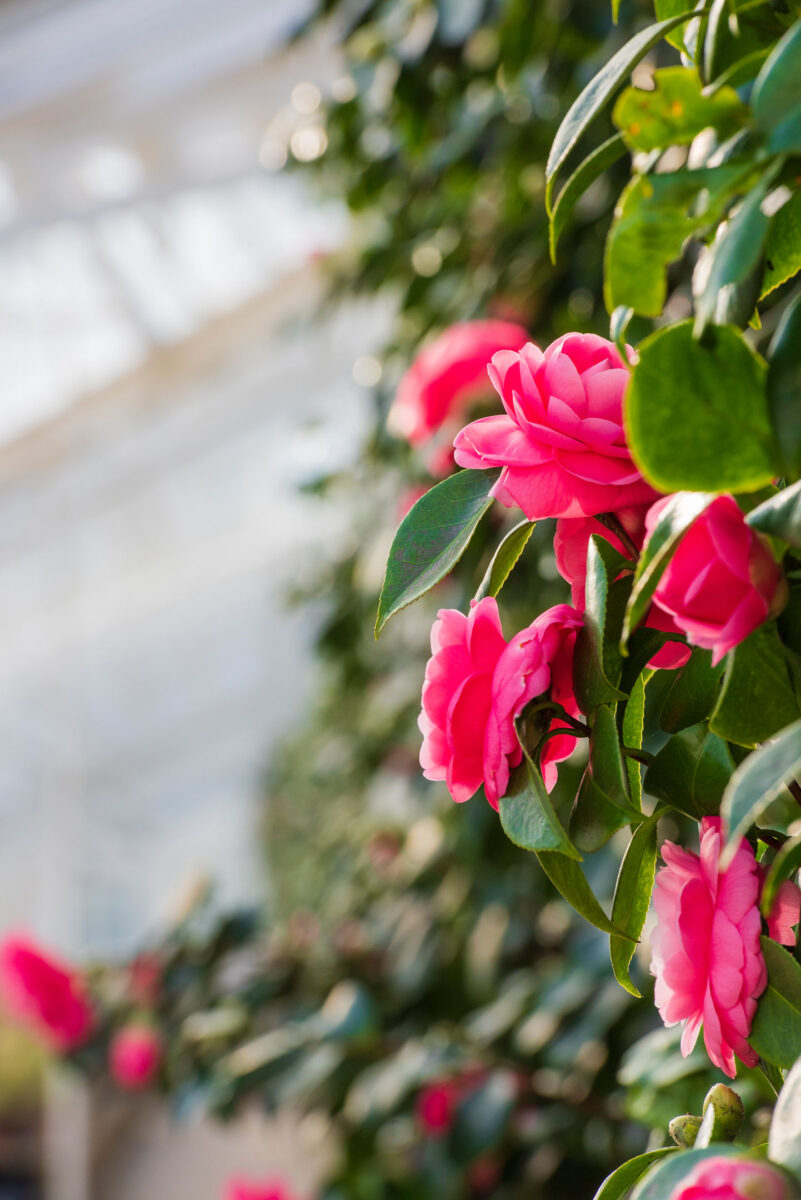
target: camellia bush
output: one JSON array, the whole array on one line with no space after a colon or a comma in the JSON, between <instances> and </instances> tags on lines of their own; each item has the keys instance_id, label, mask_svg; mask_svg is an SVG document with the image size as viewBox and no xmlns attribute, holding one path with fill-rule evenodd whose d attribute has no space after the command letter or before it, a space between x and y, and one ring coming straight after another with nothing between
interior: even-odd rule
<instances>
[{"instance_id":1,"label":"camellia bush","mask_svg":"<svg viewBox=\"0 0 801 1200\"><path fill-rule=\"evenodd\" d=\"M793 1200L801 1189L801 968L798 961L801 765L801 22L797 5L719 0L692 9L660 1L654 14L622 3L616 36L601 5L519 5L365 3L350 12L346 48L351 74L328 115L329 151L310 169L368 219L357 270L341 264L343 287L398 290L401 312L386 364L404 360L404 377L380 383L377 432L351 478L319 481L321 494L351 485L362 507L351 552L327 568L331 606L319 640L328 671L314 720L271 777L273 831L281 834L275 904L288 918L268 930L242 914L215 922L198 913L136 963L78 975L13 942L3 955L6 1000L90 1077L167 1091L181 1112L200 1106L227 1117L246 1099L317 1107L332 1116L344 1151L328 1193L339 1198L586 1195L605 1200ZM380 597L374 649L370 618L383 511L386 524L400 518ZM370 805L399 814L361 842L342 828ZM461 804L436 819L422 775Z\"/></svg>"},{"instance_id":2,"label":"camellia bush","mask_svg":"<svg viewBox=\"0 0 801 1200\"><path fill-rule=\"evenodd\" d=\"M801 797L798 617L801 371L801 294L786 285L801 267L799 173L801 153L801 20L781 7L723 2L694 13L658 5L657 21L623 46L575 100L554 138L546 171L553 251L577 197L617 156L632 152L632 176L619 199L605 246L605 296L611 315L610 339L567 332L543 350L532 343L497 351L487 369L503 410L465 424L453 441L459 471L426 493L401 523L388 562L375 630L443 578L463 554L481 518L497 503L524 517L500 542L467 610L442 609L434 623L422 697L422 769L463 803L481 789L511 841L534 852L544 872L577 912L609 935L611 970L623 988L634 990L628 968L653 900L656 923L651 939L656 1004L666 1026L681 1025L681 1052L689 1055L700 1033L711 1062L733 1079L739 1063L760 1068L780 1094L763 1163L728 1145L738 1130L726 1115L730 1092L710 1093L704 1114L676 1132L684 1151L650 1152L625 1164L606 1181L598 1196L665 1198L797 1195L800 1175L801 970L794 953L801 898L796 882L801 839L793 830ZM551 519L556 562L573 595L506 637L496 600L537 522ZM627 830L611 910L605 912L588 882L587 859ZM588 763L575 794L562 810L550 799L562 763L583 740ZM622 87L634 67L666 36L679 51L682 63L653 70L648 87ZM559 187L599 111L614 100L615 135L589 153ZM679 816L682 837L660 843L660 821Z\"/></svg>"}]
</instances>

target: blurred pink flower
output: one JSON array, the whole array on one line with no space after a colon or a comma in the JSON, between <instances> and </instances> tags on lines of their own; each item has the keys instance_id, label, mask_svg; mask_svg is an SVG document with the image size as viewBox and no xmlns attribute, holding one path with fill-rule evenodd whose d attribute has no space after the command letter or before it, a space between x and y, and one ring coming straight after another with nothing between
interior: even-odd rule
<instances>
[{"instance_id":1,"label":"blurred pink flower","mask_svg":"<svg viewBox=\"0 0 801 1200\"><path fill-rule=\"evenodd\" d=\"M445 781L454 800L464 802L483 784L489 802L495 809L508 784L510 769L518 765L522 756L513 721L531 699L547 691L553 678L559 700L572 713L575 706L572 690L572 651L581 616L567 605L555 606L507 643L503 637L496 599L488 597L472 605L468 617L455 610L441 610L431 632L432 656L427 664L419 725L424 738L419 758L426 778ZM572 738L570 748L548 743L547 761L553 764L572 750Z\"/></svg>"},{"instance_id":2,"label":"blurred pink flower","mask_svg":"<svg viewBox=\"0 0 801 1200\"><path fill-rule=\"evenodd\" d=\"M657 587L654 600L671 615L692 644L712 650L713 665L765 621L779 612L787 601L787 584L766 540L749 526L732 495L722 495L715 498L685 532ZM649 511L646 524L649 531L653 528L662 506L660 502Z\"/></svg>"},{"instance_id":3,"label":"blurred pink flower","mask_svg":"<svg viewBox=\"0 0 801 1200\"><path fill-rule=\"evenodd\" d=\"M785 1177L766 1163L745 1159L720 1156L714 1156L701 1161L677 1186L671 1193L669 1200L790 1200L790 1191Z\"/></svg>"},{"instance_id":4,"label":"blurred pink flower","mask_svg":"<svg viewBox=\"0 0 801 1200\"><path fill-rule=\"evenodd\" d=\"M657 872L654 896L657 924L652 935L652 973L656 976L655 1002L667 1027L684 1021L681 1049L685 1056L691 1052L703 1022L704 1043L712 1062L732 1078L736 1075L735 1052L747 1066L756 1066L758 1056L747 1042L759 998L766 985L767 976L760 945L761 922L758 904L762 881L751 845L743 838L731 864L720 871L721 818L704 817L700 829L700 856L666 841L661 851L665 866Z\"/></svg>"},{"instance_id":5,"label":"blurred pink flower","mask_svg":"<svg viewBox=\"0 0 801 1200\"><path fill-rule=\"evenodd\" d=\"M236 1177L228 1182L224 1195L224 1200L298 1200L285 1181L277 1178L261 1182L257 1182L240 1177Z\"/></svg>"},{"instance_id":6,"label":"blurred pink flower","mask_svg":"<svg viewBox=\"0 0 801 1200\"><path fill-rule=\"evenodd\" d=\"M415 445L427 440L449 417L464 413L469 404L492 390L486 370L494 353L500 350L515 350L524 345L528 336L526 330L516 323L498 320L479 320L452 325L420 352L402 378L388 416L388 426L391 432Z\"/></svg>"},{"instance_id":7,"label":"blurred pink flower","mask_svg":"<svg viewBox=\"0 0 801 1200\"><path fill-rule=\"evenodd\" d=\"M646 483L630 457L623 428L622 401L629 373L614 344L596 335L571 333L555 341L543 352L530 342L519 351L505 350L493 355L489 375L502 400L506 414L481 418L465 427L454 440L456 463L467 468L503 468L492 492L504 505L520 507L529 519L588 516L630 507L652 500L659 494Z\"/></svg>"},{"instance_id":8,"label":"blurred pink flower","mask_svg":"<svg viewBox=\"0 0 801 1200\"><path fill-rule=\"evenodd\" d=\"M588 546L591 535L600 535L627 559L632 557L630 549L615 532L594 517L557 518L554 542L556 563L559 573L571 586L571 603L580 611L584 612ZM615 514L636 548L640 550L645 539L647 503L631 508L620 509ZM651 668L678 669L689 660L691 649L677 642L667 642L648 663ZM645 621L645 626L677 634L681 632L672 617L657 605L652 603Z\"/></svg>"},{"instance_id":9,"label":"blurred pink flower","mask_svg":"<svg viewBox=\"0 0 801 1200\"><path fill-rule=\"evenodd\" d=\"M81 1044L90 1034L94 1021L92 1008L82 975L42 950L30 939L24 936L8 936L0 947L0 995L10 1015L32 1029L52 1048L60 1052L66 1052Z\"/></svg>"},{"instance_id":10,"label":"blurred pink flower","mask_svg":"<svg viewBox=\"0 0 801 1200\"><path fill-rule=\"evenodd\" d=\"M119 1030L112 1040L109 1050L109 1063L112 1076L124 1090L137 1090L145 1088L151 1083L158 1069L162 1055L162 1044L158 1033L147 1025L139 1024L131 1024Z\"/></svg>"},{"instance_id":11,"label":"blurred pink flower","mask_svg":"<svg viewBox=\"0 0 801 1200\"><path fill-rule=\"evenodd\" d=\"M428 1135L434 1137L444 1136L449 1130L453 1121L458 1095L458 1090L455 1082L447 1081L428 1085L422 1089L418 1097L416 1109L419 1124Z\"/></svg>"}]
</instances>

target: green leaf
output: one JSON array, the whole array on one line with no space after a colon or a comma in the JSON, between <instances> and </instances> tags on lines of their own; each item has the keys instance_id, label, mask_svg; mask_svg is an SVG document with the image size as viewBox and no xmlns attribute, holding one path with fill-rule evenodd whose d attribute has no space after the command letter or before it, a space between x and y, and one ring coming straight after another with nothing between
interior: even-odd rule
<instances>
[{"instance_id":1,"label":"green leaf","mask_svg":"<svg viewBox=\"0 0 801 1200\"><path fill-rule=\"evenodd\" d=\"M673 1154L650 1170L640 1182L631 1196L631 1200L670 1200L679 1185L695 1168L703 1160L711 1157L743 1155L743 1148L723 1143L698 1150L694 1149Z\"/></svg>"},{"instance_id":2,"label":"green leaf","mask_svg":"<svg viewBox=\"0 0 801 1200\"><path fill-rule=\"evenodd\" d=\"M609 311L620 305L629 306L644 316L659 316L667 294L667 267L681 256L686 238L721 220L735 196L757 176L751 163L734 162L714 167L635 176L623 192L616 207L614 220L606 242L604 296Z\"/></svg>"},{"instance_id":3,"label":"green leaf","mask_svg":"<svg viewBox=\"0 0 801 1200\"><path fill-rule=\"evenodd\" d=\"M380 598L375 633L379 634L391 616L423 595L448 574L464 552L481 518L493 503L489 493L498 476L498 472L464 470L456 473L427 491L417 502L401 523L391 548Z\"/></svg>"},{"instance_id":4,"label":"green leaf","mask_svg":"<svg viewBox=\"0 0 801 1200\"><path fill-rule=\"evenodd\" d=\"M801 1180L801 1061L795 1064L787 1076L778 1098L771 1122L768 1145L768 1156L770 1160L781 1165L793 1173L797 1179Z\"/></svg>"},{"instance_id":5,"label":"green leaf","mask_svg":"<svg viewBox=\"0 0 801 1200\"><path fill-rule=\"evenodd\" d=\"M751 105L756 123L767 136L770 149L777 153L801 151L801 21L796 21L774 48L758 75L751 97Z\"/></svg>"},{"instance_id":6,"label":"green leaf","mask_svg":"<svg viewBox=\"0 0 801 1200\"><path fill-rule=\"evenodd\" d=\"M487 596L497 596L520 557L535 527L535 523L524 520L507 533L496 550L474 597L477 602Z\"/></svg>"},{"instance_id":7,"label":"green leaf","mask_svg":"<svg viewBox=\"0 0 801 1200\"><path fill-rule=\"evenodd\" d=\"M613 801L622 806L628 807L630 803L628 792L628 781L620 745L616 723L612 710L607 706L601 706L596 711L593 722L589 754L589 769L597 784Z\"/></svg>"},{"instance_id":8,"label":"green leaf","mask_svg":"<svg viewBox=\"0 0 801 1200\"><path fill-rule=\"evenodd\" d=\"M537 773L525 758L512 775L506 794L499 801L499 812L501 824L508 838L515 844L529 851L552 851L579 860L581 856L568 837L552 805L547 792Z\"/></svg>"},{"instance_id":9,"label":"green leaf","mask_svg":"<svg viewBox=\"0 0 801 1200\"><path fill-rule=\"evenodd\" d=\"M595 1195L594 1200L622 1200L626 1197L633 1186L642 1176L648 1168L665 1157L678 1152L676 1147L666 1147L646 1152L621 1165L606 1178Z\"/></svg>"},{"instance_id":10,"label":"green leaf","mask_svg":"<svg viewBox=\"0 0 801 1200\"><path fill-rule=\"evenodd\" d=\"M696 300L695 336L700 337L707 325L713 321L723 324L740 316L744 323L753 311L759 292L759 280L755 273L760 264L769 225L769 218L761 209L770 181L768 174L759 186L751 191L731 218L720 228L713 244L706 252L703 286ZM731 313L731 307L737 305L738 293L744 289L747 294L739 312Z\"/></svg>"},{"instance_id":11,"label":"green leaf","mask_svg":"<svg viewBox=\"0 0 801 1200\"><path fill-rule=\"evenodd\" d=\"M546 204L550 213L553 186L556 174L591 121L606 105L640 60L668 33L693 15L691 11L678 14L652 25L641 31L617 52L593 78L570 107L559 128L552 144L546 168Z\"/></svg>"},{"instance_id":12,"label":"green leaf","mask_svg":"<svg viewBox=\"0 0 801 1200\"><path fill-rule=\"evenodd\" d=\"M686 4L681 0L654 0L654 6L655 14L658 20L665 20L681 14L682 10L686 8ZM680 51L684 51L684 29L669 31L665 36L666 41ZM693 16L696 14L693 9Z\"/></svg>"},{"instance_id":13,"label":"green leaf","mask_svg":"<svg viewBox=\"0 0 801 1200\"><path fill-rule=\"evenodd\" d=\"M615 890L612 908L612 921L623 929L637 942L640 938L648 911L653 890L657 852L657 826L659 815L658 810L641 824L634 834L621 863ZM629 969L634 952L634 943L615 936L610 936L610 956L615 977L624 989L638 998L641 994L631 981Z\"/></svg>"},{"instance_id":14,"label":"green leaf","mask_svg":"<svg viewBox=\"0 0 801 1200\"><path fill-rule=\"evenodd\" d=\"M633 630L645 619L658 583L686 529L715 498L713 493L679 492L666 502L640 554L626 611L621 636L623 649L631 636Z\"/></svg>"},{"instance_id":15,"label":"green leaf","mask_svg":"<svg viewBox=\"0 0 801 1200\"><path fill-rule=\"evenodd\" d=\"M710 651L696 648L683 668L676 672L674 680L663 701L659 719L661 728L670 733L674 733L706 719L714 707L725 668L724 661L712 668Z\"/></svg>"},{"instance_id":16,"label":"green leaf","mask_svg":"<svg viewBox=\"0 0 801 1200\"><path fill-rule=\"evenodd\" d=\"M785 880L796 874L801 864L801 833L785 842L769 865L763 886L760 901L760 908L762 913L766 918L770 914L778 889Z\"/></svg>"},{"instance_id":17,"label":"green leaf","mask_svg":"<svg viewBox=\"0 0 801 1200\"><path fill-rule=\"evenodd\" d=\"M537 857L545 873L562 896L574 909L590 923L605 933L617 935L629 940L629 935L623 930L614 925L606 915L592 891L580 866L575 860L555 852L538 852Z\"/></svg>"},{"instance_id":18,"label":"green leaf","mask_svg":"<svg viewBox=\"0 0 801 1200\"><path fill-rule=\"evenodd\" d=\"M724 678L718 702L710 718L710 728L727 741L750 748L769 738L799 718L799 704L792 684L787 658L774 622L768 622L757 629L728 655Z\"/></svg>"},{"instance_id":19,"label":"green leaf","mask_svg":"<svg viewBox=\"0 0 801 1200\"><path fill-rule=\"evenodd\" d=\"M754 78L784 28L767 12L764 4L752 13L747 11L749 0L714 0L709 13L703 51L704 77L711 82L706 90L707 95L726 83L737 86Z\"/></svg>"},{"instance_id":20,"label":"green leaf","mask_svg":"<svg viewBox=\"0 0 801 1200\"><path fill-rule=\"evenodd\" d=\"M624 708L621 730L623 745L631 749L640 749L642 745L645 708L645 682L641 673L639 674ZM625 760L631 797L634 805L641 809L642 787L641 771L639 762L629 756Z\"/></svg>"},{"instance_id":21,"label":"green leaf","mask_svg":"<svg viewBox=\"0 0 801 1200\"><path fill-rule=\"evenodd\" d=\"M569 825L570 835L577 847L584 853L591 854L601 848L615 832L630 823L643 820L641 812L630 805L624 806L612 799L598 783L588 767L584 774L575 799Z\"/></svg>"},{"instance_id":22,"label":"green leaf","mask_svg":"<svg viewBox=\"0 0 801 1200\"><path fill-rule=\"evenodd\" d=\"M793 479L801 472L801 405L798 400L801 393L801 294L798 294L784 313L769 347L769 362L767 388L769 410L782 462L782 470ZM801 240L801 222L798 235Z\"/></svg>"},{"instance_id":23,"label":"green leaf","mask_svg":"<svg viewBox=\"0 0 801 1200\"><path fill-rule=\"evenodd\" d=\"M639 361L632 374L626 398L625 422L633 458L647 479L658 489L668 493L681 490L752 491L770 482L778 471L777 452L767 406L765 365L734 327L717 327L709 331L710 344L699 344L693 337L691 320L656 331L639 346Z\"/></svg>"},{"instance_id":24,"label":"green leaf","mask_svg":"<svg viewBox=\"0 0 801 1200\"><path fill-rule=\"evenodd\" d=\"M604 539L593 534L588 545L584 624L577 635L574 657L574 687L580 710L589 716L598 705L624 698L624 694L618 687L621 664L617 643L619 630L628 596L629 580L625 579L612 583L622 566L630 568L631 564Z\"/></svg>"},{"instance_id":25,"label":"green leaf","mask_svg":"<svg viewBox=\"0 0 801 1200\"><path fill-rule=\"evenodd\" d=\"M551 213L549 238L551 261L555 263L558 242L578 199L597 178L624 155L627 150L621 134L615 134L597 148L576 168L560 191Z\"/></svg>"},{"instance_id":26,"label":"green leaf","mask_svg":"<svg viewBox=\"0 0 801 1200\"><path fill-rule=\"evenodd\" d=\"M801 192L795 192L788 202L781 207L771 221L765 248L765 263L760 300L791 278L801 269Z\"/></svg>"},{"instance_id":27,"label":"green leaf","mask_svg":"<svg viewBox=\"0 0 801 1200\"><path fill-rule=\"evenodd\" d=\"M780 1067L792 1067L801 1055L801 967L788 951L769 938L764 936L760 939L768 976L767 988L761 997L748 1041L761 1057Z\"/></svg>"},{"instance_id":28,"label":"green leaf","mask_svg":"<svg viewBox=\"0 0 801 1200\"><path fill-rule=\"evenodd\" d=\"M797 548L801 548L801 482L779 491L754 509L746 518L747 523L764 534L778 538ZM801 405L796 406L801 412Z\"/></svg>"},{"instance_id":29,"label":"green leaf","mask_svg":"<svg viewBox=\"0 0 801 1200\"><path fill-rule=\"evenodd\" d=\"M704 816L718 813L725 789L734 770L735 765L725 741L715 735L703 724L698 724L673 735L656 755L646 770L644 781L644 791L697 821Z\"/></svg>"},{"instance_id":30,"label":"green leaf","mask_svg":"<svg viewBox=\"0 0 801 1200\"><path fill-rule=\"evenodd\" d=\"M697 72L691 68L669 67L654 71L654 88L650 92L633 86L625 90L615 105L612 118L632 151L648 151L674 145L689 144L704 129L713 127L722 138L733 134L747 119L748 112L733 89L722 87L712 96L703 96Z\"/></svg>"},{"instance_id":31,"label":"green leaf","mask_svg":"<svg viewBox=\"0 0 801 1200\"><path fill-rule=\"evenodd\" d=\"M786 728L774 740L762 746L746 757L734 773L724 795L721 810L727 829L728 857L732 856L742 837L759 819L772 802L779 797L801 768L801 719Z\"/></svg>"}]
</instances>

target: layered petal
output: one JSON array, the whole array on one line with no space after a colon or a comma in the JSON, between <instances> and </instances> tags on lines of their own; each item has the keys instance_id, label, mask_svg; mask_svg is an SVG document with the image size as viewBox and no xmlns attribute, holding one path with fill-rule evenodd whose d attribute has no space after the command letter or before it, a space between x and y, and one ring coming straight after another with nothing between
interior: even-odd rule
<instances>
[{"instance_id":1,"label":"layered petal","mask_svg":"<svg viewBox=\"0 0 801 1200\"><path fill-rule=\"evenodd\" d=\"M456 462L463 467L503 468L493 493L503 504L519 506L530 520L552 517L582 518L652 501L658 494L643 480L628 451L622 421L622 400L629 373L615 345L595 335L567 334L542 352L529 343L517 352L506 350L494 356L489 375L501 398L506 416L471 423L457 435L454 444Z\"/></svg>"}]
</instances>

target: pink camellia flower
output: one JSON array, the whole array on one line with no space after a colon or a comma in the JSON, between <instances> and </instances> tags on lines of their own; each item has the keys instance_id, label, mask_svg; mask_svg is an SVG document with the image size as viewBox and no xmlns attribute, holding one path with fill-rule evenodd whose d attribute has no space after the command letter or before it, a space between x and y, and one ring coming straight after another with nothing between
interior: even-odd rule
<instances>
[{"instance_id":1,"label":"pink camellia flower","mask_svg":"<svg viewBox=\"0 0 801 1200\"><path fill-rule=\"evenodd\" d=\"M489 374L503 402L505 414L481 418L465 427L454 440L456 463L467 468L503 468L492 492L504 505L520 507L529 519L589 516L654 500L658 494L643 480L628 451L622 421L622 401L629 373L615 345L597 335L572 333L557 340L543 352L530 342L518 352L507 350L494 354Z\"/></svg>"},{"instance_id":2,"label":"pink camellia flower","mask_svg":"<svg viewBox=\"0 0 801 1200\"><path fill-rule=\"evenodd\" d=\"M69 966L43 951L31 940L23 936L9 936L0 947L0 994L10 1015L36 1032L52 1049L64 1053L80 1045L90 1034L94 1021L92 1006L82 977Z\"/></svg>"},{"instance_id":3,"label":"pink camellia flower","mask_svg":"<svg viewBox=\"0 0 801 1200\"><path fill-rule=\"evenodd\" d=\"M240 1177L236 1177L227 1184L223 1200L296 1200L294 1194L282 1179L272 1179L261 1182L257 1182Z\"/></svg>"},{"instance_id":4,"label":"pink camellia flower","mask_svg":"<svg viewBox=\"0 0 801 1200\"><path fill-rule=\"evenodd\" d=\"M527 342L528 334L523 327L513 322L497 320L478 320L454 325L447 329L419 354L402 378L388 416L388 426L391 432L415 445L425 441L450 417L463 413L470 403L491 391L487 370L493 355L500 350L517 350Z\"/></svg>"},{"instance_id":5,"label":"pink camellia flower","mask_svg":"<svg viewBox=\"0 0 801 1200\"><path fill-rule=\"evenodd\" d=\"M671 1193L669 1200L792 1200L786 1177L766 1163L747 1159L724 1156L714 1156L702 1160L677 1186Z\"/></svg>"},{"instance_id":6,"label":"pink camellia flower","mask_svg":"<svg viewBox=\"0 0 801 1200\"><path fill-rule=\"evenodd\" d=\"M580 611L584 611L588 548L591 535L600 535L627 559L632 557L631 549L618 534L594 517L567 518L556 520L554 544L556 564L560 574L571 586L571 603ZM631 508L620 509L615 514L629 538L639 552L645 540L648 503ZM677 642L667 642L648 663L651 668L678 669L689 660L691 649ZM644 622L649 627L677 634L681 632L672 617L653 603Z\"/></svg>"},{"instance_id":7,"label":"pink camellia flower","mask_svg":"<svg viewBox=\"0 0 801 1200\"><path fill-rule=\"evenodd\" d=\"M752 848L744 838L728 868L720 870L721 818L705 817L700 824L700 856L666 841L661 851L665 866L657 872L654 896L657 924L652 935L652 973L656 976L655 1001L666 1026L685 1022L680 1048L685 1056L691 1052L703 1022L704 1042L712 1062L732 1078L736 1073L734 1053L748 1066L755 1066L759 1057L747 1042L759 998L768 980L760 945L761 922L758 904L762 881Z\"/></svg>"},{"instance_id":8,"label":"pink camellia flower","mask_svg":"<svg viewBox=\"0 0 801 1200\"><path fill-rule=\"evenodd\" d=\"M112 1076L121 1087L127 1090L137 1090L145 1088L152 1082L161 1061L162 1051L161 1039L156 1031L147 1025L139 1024L131 1024L119 1030L112 1040L109 1050L109 1062Z\"/></svg>"},{"instance_id":9,"label":"pink camellia flower","mask_svg":"<svg viewBox=\"0 0 801 1200\"><path fill-rule=\"evenodd\" d=\"M728 494L715 498L692 523L682 537L656 589L654 601L671 615L692 644L711 650L713 665L764 622L781 611L788 597L787 583L764 538L747 524L734 498ZM659 502L649 511L646 523L650 533L663 506Z\"/></svg>"},{"instance_id":10,"label":"pink camellia flower","mask_svg":"<svg viewBox=\"0 0 801 1200\"><path fill-rule=\"evenodd\" d=\"M488 801L495 808L507 788L510 770L523 758L513 723L530 699L547 691L554 677L560 699L572 716L575 704L572 693L572 649L582 616L567 605L555 606L507 643L503 637L496 599L488 597L472 605L468 617L455 610L441 610L431 632L432 657L427 664L418 724L424 738L419 758L426 778L445 781L454 800L462 802L470 798L483 783ZM548 745L549 762L565 756L564 747Z\"/></svg>"}]
</instances>

